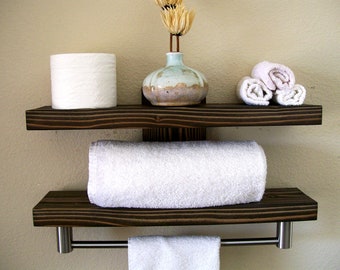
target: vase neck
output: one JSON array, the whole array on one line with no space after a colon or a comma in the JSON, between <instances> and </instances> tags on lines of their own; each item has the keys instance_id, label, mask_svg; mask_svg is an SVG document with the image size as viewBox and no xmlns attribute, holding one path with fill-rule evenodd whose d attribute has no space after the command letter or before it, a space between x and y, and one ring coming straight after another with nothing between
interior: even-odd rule
<instances>
[{"instance_id":1,"label":"vase neck","mask_svg":"<svg viewBox=\"0 0 340 270\"><path fill-rule=\"evenodd\" d=\"M167 58L167 61L166 66L183 65L183 54L178 52L171 52L166 54Z\"/></svg>"}]
</instances>

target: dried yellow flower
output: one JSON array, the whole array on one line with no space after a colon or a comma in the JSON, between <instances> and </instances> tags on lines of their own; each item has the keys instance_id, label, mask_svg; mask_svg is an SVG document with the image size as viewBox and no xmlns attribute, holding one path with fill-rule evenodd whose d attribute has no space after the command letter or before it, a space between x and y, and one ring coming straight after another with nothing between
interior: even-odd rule
<instances>
[{"instance_id":1,"label":"dried yellow flower","mask_svg":"<svg viewBox=\"0 0 340 270\"><path fill-rule=\"evenodd\" d=\"M182 0L155 0L155 3L163 9L175 8L176 6L177 5L182 4Z\"/></svg>"},{"instance_id":2,"label":"dried yellow flower","mask_svg":"<svg viewBox=\"0 0 340 270\"><path fill-rule=\"evenodd\" d=\"M161 14L162 21L164 25L168 30L171 34L179 36L185 35L191 28L195 16L195 12L192 10L188 10L181 4L177 4L175 8L166 9L162 9Z\"/></svg>"},{"instance_id":3,"label":"dried yellow flower","mask_svg":"<svg viewBox=\"0 0 340 270\"><path fill-rule=\"evenodd\" d=\"M184 5L182 0L155 0L155 2L161 9L161 15L162 21L164 25L168 30L170 34L170 51L173 52L173 37L176 36L177 52L179 52L180 47L179 37L186 34L190 30L196 13L192 10L187 10Z\"/></svg>"}]
</instances>

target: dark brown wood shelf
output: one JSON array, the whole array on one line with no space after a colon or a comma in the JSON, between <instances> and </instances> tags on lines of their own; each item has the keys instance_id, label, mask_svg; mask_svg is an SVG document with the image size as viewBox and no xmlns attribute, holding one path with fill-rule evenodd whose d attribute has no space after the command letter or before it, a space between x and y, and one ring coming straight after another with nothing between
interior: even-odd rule
<instances>
[{"instance_id":1,"label":"dark brown wood shelf","mask_svg":"<svg viewBox=\"0 0 340 270\"><path fill-rule=\"evenodd\" d=\"M35 226L61 227L92 227L103 226L108 227L151 226L200 225L235 224L256 223L317 220L317 202L312 199L296 188L276 188L274 189L267 189L263 198L260 202L254 203L217 207L186 209L142 209L120 208L101 208L94 205L89 202L86 191L50 191L33 209L33 220Z\"/></svg>"},{"instance_id":2,"label":"dark brown wood shelf","mask_svg":"<svg viewBox=\"0 0 340 270\"><path fill-rule=\"evenodd\" d=\"M120 105L114 108L102 109L57 110L47 106L26 111L26 125L28 130L62 130L85 129L139 128L147 129L152 128L196 128L219 127L252 126L270 126L293 125L320 125L322 122L322 106L318 105L286 106L251 106L235 104L201 104L203 105L184 107L159 107L143 105Z\"/></svg>"}]
</instances>

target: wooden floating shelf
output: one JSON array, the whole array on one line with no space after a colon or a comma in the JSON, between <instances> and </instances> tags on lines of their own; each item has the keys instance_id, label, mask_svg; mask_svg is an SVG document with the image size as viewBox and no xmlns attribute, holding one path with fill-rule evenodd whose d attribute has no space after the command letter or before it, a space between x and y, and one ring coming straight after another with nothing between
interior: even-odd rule
<instances>
[{"instance_id":1,"label":"wooden floating shelf","mask_svg":"<svg viewBox=\"0 0 340 270\"><path fill-rule=\"evenodd\" d=\"M203 105L184 107L159 107L144 105L120 105L114 108L102 109L57 110L47 106L26 111L26 122L27 130L63 130L86 129L140 128L146 129L153 128L196 128L219 127L254 126L308 125L318 125L322 124L322 106L318 105L286 106L251 106L235 104L201 104Z\"/></svg>"},{"instance_id":2,"label":"wooden floating shelf","mask_svg":"<svg viewBox=\"0 0 340 270\"><path fill-rule=\"evenodd\" d=\"M154 226L199 225L236 224L257 223L317 220L317 202L312 199L296 188L275 188L273 189L267 189L262 200L256 203L243 204L218 207L183 209L142 209L120 208L103 208L95 206L89 202L86 191L50 191L33 209L33 220L35 226L61 227L105 227Z\"/></svg>"}]
</instances>

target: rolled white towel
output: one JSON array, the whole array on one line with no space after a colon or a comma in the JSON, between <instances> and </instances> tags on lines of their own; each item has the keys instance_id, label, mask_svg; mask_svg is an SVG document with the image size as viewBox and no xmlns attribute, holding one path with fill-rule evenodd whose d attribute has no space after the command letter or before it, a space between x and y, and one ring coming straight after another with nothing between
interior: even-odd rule
<instances>
[{"instance_id":1,"label":"rolled white towel","mask_svg":"<svg viewBox=\"0 0 340 270\"><path fill-rule=\"evenodd\" d=\"M245 203L253 202L261 200L264 192L267 172L266 159L263 149L256 142L250 141L237 142L203 141L181 142L132 142L110 141L100 141L92 143L89 153L89 171L88 194L90 202L102 207L155 208L193 208Z\"/></svg>"},{"instance_id":2,"label":"rolled white towel","mask_svg":"<svg viewBox=\"0 0 340 270\"><path fill-rule=\"evenodd\" d=\"M277 103L281 105L288 106L293 106L302 105L304 102L306 95L306 89L301 85L297 84L291 89L283 90L279 90L274 93L273 100Z\"/></svg>"},{"instance_id":3,"label":"rolled white towel","mask_svg":"<svg viewBox=\"0 0 340 270\"><path fill-rule=\"evenodd\" d=\"M237 86L237 90L236 92L238 97L248 105L258 105L265 106L269 105L269 101L272 97L273 94L271 90L268 89L264 83L260 80L255 78L255 79L247 76L242 78L239 82Z\"/></svg>"},{"instance_id":4,"label":"rolled white towel","mask_svg":"<svg viewBox=\"0 0 340 270\"><path fill-rule=\"evenodd\" d=\"M251 77L256 78L262 80L267 87L272 91L279 90L292 89L295 84L295 76L291 69L286 66L281 64L273 63L267 61L263 61L254 66L253 71L252 69Z\"/></svg>"},{"instance_id":5,"label":"rolled white towel","mask_svg":"<svg viewBox=\"0 0 340 270\"><path fill-rule=\"evenodd\" d=\"M129 237L128 246L128 258L129 270L141 270L145 269L162 270L176 270L180 269L193 270L220 270L220 258L219 254L221 241L219 237L201 236L176 236L172 237L156 236Z\"/></svg>"}]
</instances>

